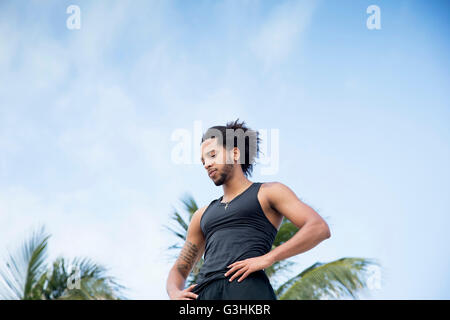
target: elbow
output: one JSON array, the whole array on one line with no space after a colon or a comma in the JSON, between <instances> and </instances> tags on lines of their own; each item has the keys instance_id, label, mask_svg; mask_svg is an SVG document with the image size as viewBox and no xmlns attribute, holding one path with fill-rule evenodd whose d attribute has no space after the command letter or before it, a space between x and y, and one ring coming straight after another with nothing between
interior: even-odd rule
<instances>
[{"instance_id":1,"label":"elbow","mask_svg":"<svg viewBox=\"0 0 450 320\"><path fill-rule=\"evenodd\" d=\"M325 222L324 231L324 239L327 239L331 237L331 232L329 227Z\"/></svg>"},{"instance_id":2,"label":"elbow","mask_svg":"<svg viewBox=\"0 0 450 320\"><path fill-rule=\"evenodd\" d=\"M331 233L330 229L328 225L325 221L321 219L318 219L308 225L310 225L316 238L317 238L319 242L327 239L331 237Z\"/></svg>"},{"instance_id":3,"label":"elbow","mask_svg":"<svg viewBox=\"0 0 450 320\"><path fill-rule=\"evenodd\" d=\"M327 239L331 237L331 232L329 227L327 223L326 222L322 222L320 227L323 240Z\"/></svg>"}]
</instances>

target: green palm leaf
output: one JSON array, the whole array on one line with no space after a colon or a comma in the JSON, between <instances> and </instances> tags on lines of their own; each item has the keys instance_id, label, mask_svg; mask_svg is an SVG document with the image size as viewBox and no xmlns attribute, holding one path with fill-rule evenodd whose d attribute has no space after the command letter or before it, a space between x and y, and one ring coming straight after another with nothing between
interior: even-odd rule
<instances>
[{"instance_id":1,"label":"green palm leaf","mask_svg":"<svg viewBox=\"0 0 450 320\"><path fill-rule=\"evenodd\" d=\"M194 198L190 194L186 194L181 200L184 206L184 210L189 213L189 221L190 221L194 213L198 210L198 206Z\"/></svg>"},{"instance_id":2,"label":"green palm leaf","mask_svg":"<svg viewBox=\"0 0 450 320\"><path fill-rule=\"evenodd\" d=\"M49 236L42 227L39 231L33 233L29 240L25 241L20 250L14 255L10 254L3 268L0 268L0 299L24 299L31 300L76 299L123 299L122 292L125 288L117 283L113 277L107 275L104 267L87 258L78 258L68 261L61 257L57 258L49 268L45 262L47 255L47 243ZM76 270L79 271L79 288L69 286Z\"/></svg>"},{"instance_id":3,"label":"green palm leaf","mask_svg":"<svg viewBox=\"0 0 450 320\"><path fill-rule=\"evenodd\" d=\"M39 230L35 231L29 239L23 243L22 248L14 254L9 254L4 267L0 268L0 299L31 299L34 285L38 282L45 270L45 261L47 257L47 242L50 236L45 231L44 226Z\"/></svg>"},{"instance_id":4,"label":"green palm leaf","mask_svg":"<svg viewBox=\"0 0 450 320\"><path fill-rule=\"evenodd\" d=\"M107 300L123 299L120 292L126 288L121 285L119 285L113 277L105 275L107 270L102 266L87 258L76 258L69 262L60 256L53 264L53 268L49 273L44 286L39 288L43 295L43 299L85 300ZM73 288L68 287L71 283ZM76 285L79 280L79 287Z\"/></svg>"},{"instance_id":5,"label":"green palm leaf","mask_svg":"<svg viewBox=\"0 0 450 320\"><path fill-rule=\"evenodd\" d=\"M349 296L357 300L357 292L367 287L367 275L368 267L374 265L379 265L374 260L362 258L342 258L329 263L316 263L289 280L279 287L276 291L276 293L280 300L290 300L297 299L312 300L326 298L341 298Z\"/></svg>"},{"instance_id":6,"label":"green palm leaf","mask_svg":"<svg viewBox=\"0 0 450 320\"><path fill-rule=\"evenodd\" d=\"M289 240L299 229L287 219L283 219L279 229L273 243L272 248L273 249ZM276 262L271 266L264 270L271 281L275 275L279 276L281 273L285 273L289 272L291 266L295 263L287 260L282 260Z\"/></svg>"},{"instance_id":7,"label":"green palm leaf","mask_svg":"<svg viewBox=\"0 0 450 320\"><path fill-rule=\"evenodd\" d=\"M175 210L171 218L175 223L175 227L169 226L164 226L165 228L184 241L185 239L186 241L186 235L188 228L188 224L180 214L176 211Z\"/></svg>"}]
</instances>

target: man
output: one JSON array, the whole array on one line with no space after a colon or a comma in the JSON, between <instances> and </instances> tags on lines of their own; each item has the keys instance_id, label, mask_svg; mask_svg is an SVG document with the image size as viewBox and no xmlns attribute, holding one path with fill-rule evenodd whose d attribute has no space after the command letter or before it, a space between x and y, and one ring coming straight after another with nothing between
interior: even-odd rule
<instances>
[{"instance_id":1,"label":"man","mask_svg":"<svg viewBox=\"0 0 450 320\"><path fill-rule=\"evenodd\" d=\"M245 122L239 123L239 119L226 125L209 128L202 138L201 151L201 160L211 180L218 186L223 186L224 196L197 210L193 215L187 233L186 241L179 257L169 272L166 288L170 299L199 300L212 300L277 299L264 270L276 262L310 250L322 241L330 237L330 231L326 222L311 207L299 200L293 191L282 183L276 182L264 183L252 182L246 178L252 172L254 160L258 156L260 139L258 133L245 126ZM300 229L293 237L273 250L272 245L284 216ZM204 252L204 261L197 278L197 284L184 288L186 279Z\"/></svg>"}]
</instances>

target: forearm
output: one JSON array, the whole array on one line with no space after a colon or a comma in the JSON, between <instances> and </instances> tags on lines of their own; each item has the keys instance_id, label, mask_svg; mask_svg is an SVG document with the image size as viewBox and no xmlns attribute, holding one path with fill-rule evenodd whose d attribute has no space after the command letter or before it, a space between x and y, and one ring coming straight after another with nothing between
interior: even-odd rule
<instances>
[{"instance_id":1,"label":"forearm","mask_svg":"<svg viewBox=\"0 0 450 320\"><path fill-rule=\"evenodd\" d=\"M293 237L281 245L270 251L267 256L271 261L273 263L280 261L307 251L311 249L317 245L324 240L330 237L330 232L327 225L323 223L306 223L303 227L299 229Z\"/></svg>"},{"instance_id":2,"label":"forearm","mask_svg":"<svg viewBox=\"0 0 450 320\"><path fill-rule=\"evenodd\" d=\"M175 292L183 290L185 285L185 280L186 280L182 275L176 268L172 268L169 274L166 285L166 290L170 298L171 297L173 296Z\"/></svg>"}]
</instances>

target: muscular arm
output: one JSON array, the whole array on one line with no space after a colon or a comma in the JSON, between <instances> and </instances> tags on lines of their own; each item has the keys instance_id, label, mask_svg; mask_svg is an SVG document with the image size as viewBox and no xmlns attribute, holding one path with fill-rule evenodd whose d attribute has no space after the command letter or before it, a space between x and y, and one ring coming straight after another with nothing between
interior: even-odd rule
<instances>
[{"instance_id":1,"label":"muscular arm","mask_svg":"<svg viewBox=\"0 0 450 320\"><path fill-rule=\"evenodd\" d=\"M204 250L204 244L205 242L203 234L200 227L200 222L201 216L206 208L205 206L195 212L191 220L187 233L186 241L178 258L169 273L166 285L166 289L168 294L171 299L178 295L178 293L184 289L186 279L193 268L203 254Z\"/></svg>"},{"instance_id":2,"label":"muscular arm","mask_svg":"<svg viewBox=\"0 0 450 320\"><path fill-rule=\"evenodd\" d=\"M330 230L327 224L318 213L309 206L300 200L291 189L280 183L276 182L269 185L268 199L272 208L279 212L299 228L296 234L290 239L267 254L272 263L285 259L304 252L310 250L324 240L331 236Z\"/></svg>"}]
</instances>

